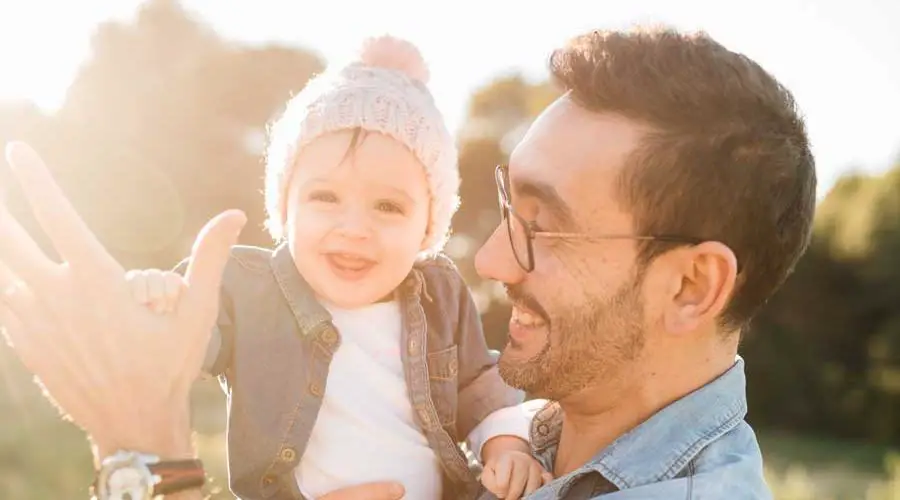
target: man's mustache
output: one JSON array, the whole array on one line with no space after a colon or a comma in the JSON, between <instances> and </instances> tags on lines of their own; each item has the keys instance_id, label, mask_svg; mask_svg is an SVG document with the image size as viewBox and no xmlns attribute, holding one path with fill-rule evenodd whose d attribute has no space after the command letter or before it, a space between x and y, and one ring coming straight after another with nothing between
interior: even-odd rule
<instances>
[{"instance_id":1,"label":"man's mustache","mask_svg":"<svg viewBox=\"0 0 900 500\"><path fill-rule=\"evenodd\" d=\"M526 292L522 286L523 285L514 285L504 284L505 289L508 297L511 302L524 308L540 316L545 322L549 323L550 319L549 316L534 296Z\"/></svg>"}]
</instances>

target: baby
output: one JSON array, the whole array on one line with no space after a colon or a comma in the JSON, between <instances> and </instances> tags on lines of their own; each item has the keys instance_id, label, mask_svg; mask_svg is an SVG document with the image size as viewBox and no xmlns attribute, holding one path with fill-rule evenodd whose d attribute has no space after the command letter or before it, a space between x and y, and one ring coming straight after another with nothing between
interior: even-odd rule
<instances>
[{"instance_id":1,"label":"baby","mask_svg":"<svg viewBox=\"0 0 900 500\"><path fill-rule=\"evenodd\" d=\"M267 228L279 244L275 250L235 246L223 277L219 317L204 370L220 379L227 395L229 482L236 496L248 498L314 498L349 485L393 479L404 484L408 500L474 499L486 488L499 498L516 499L538 489L550 477L531 456L527 439L532 406L499 378L495 356L487 349L478 313L467 288L451 261L440 254L458 203L459 178L455 145L426 85L429 74L416 47L391 36L370 40L352 64L326 70L290 101L282 117L271 127L266 170ZM176 272L132 271L127 275L137 300L163 314L177 307L185 261ZM480 486L476 472L459 445L463 441L484 466Z\"/></svg>"}]
</instances>

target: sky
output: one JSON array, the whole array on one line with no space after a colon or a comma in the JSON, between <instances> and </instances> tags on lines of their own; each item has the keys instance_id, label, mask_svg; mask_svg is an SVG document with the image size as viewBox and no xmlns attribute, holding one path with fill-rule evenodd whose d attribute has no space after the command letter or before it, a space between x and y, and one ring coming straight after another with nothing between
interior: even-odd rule
<instances>
[{"instance_id":1,"label":"sky","mask_svg":"<svg viewBox=\"0 0 900 500\"><path fill-rule=\"evenodd\" d=\"M415 0L345 0L305 1L265 0L224 2L220 0L183 0L183 5L225 37L253 44L274 42L298 45L315 51L332 61L351 53L366 36L388 33L407 38L417 44L430 65L432 90L452 129L462 122L470 93L499 75L519 71L536 80L546 77L546 60L551 50L572 36L595 28L621 28L635 24L662 23L686 30L704 30L726 46L753 58L793 92L807 121L819 175L820 197L840 175L852 170L880 172L900 160L900 0L837 0L677 1L631 0L624 2L561 0L527 3L520 0L462 0L439 2ZM91 34L97 23L112 19L129 21L140 0L82 0L65 4L60 0L0 1L0 100L29 99L49 112L58 107L80 64L89 56Z\"/></svg>"}]
</instances>

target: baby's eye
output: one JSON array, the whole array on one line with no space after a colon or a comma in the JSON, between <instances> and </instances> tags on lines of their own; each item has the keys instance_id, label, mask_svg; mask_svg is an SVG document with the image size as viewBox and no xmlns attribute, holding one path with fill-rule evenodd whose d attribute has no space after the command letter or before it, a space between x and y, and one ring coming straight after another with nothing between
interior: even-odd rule
<instances>
[{"instance_id":1,"label":"baby's eye","mask_svg":"<svg viewBox=\"0 0 900 500\"><path fill-rule=\"evenodd\" d=\"M403 215L404 211L402 206L395 202L384 200L386 201L379 201L376 206L378 210L387 213L391 213Z\"/></svg>"},{"instance_id":2,"label":"baby's eye","mask_svg":"<svg viewBox=\"0 0 900 500\"><path fill-rule=\"evenodd\" d=\"M317 190L319 191L314 191L309 194L309 200L314 201L326 203L336 203L338 200L337 196L331 191Z\"/></svg>"}]
</instances>

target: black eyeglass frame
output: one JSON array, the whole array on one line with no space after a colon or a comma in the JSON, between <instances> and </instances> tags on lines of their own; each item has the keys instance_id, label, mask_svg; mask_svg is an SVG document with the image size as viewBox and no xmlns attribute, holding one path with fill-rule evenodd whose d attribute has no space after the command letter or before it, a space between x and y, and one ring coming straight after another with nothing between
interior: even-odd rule
<instances>
[{"instance_id":1,"label":"black eyeglass frame","mask_svg":"<svg viewBox=\"0 0 900 500\"><path fill-rule=\"evenodd\" d=\"M536 225L534 221L528 221L519 215L511 205L508 187L508 165L500 164L495 167L495 180L498 192L498 200L501 212L501 216L506 225L512 251L519 265L527 272L533 271L535 266L533 244L534 239L538 237L544 238L594 240L620 240L624 239L635 240L668 242L689 245L697 245L706 240L699 238L675 235L644 235L622 234L607 234L603 235L567 232L555 232L536 230ZM526 238L526 256L520 256L514 241L515 235L512 221L513 217L524 230Z\"/></svg>"}]
</instances>

